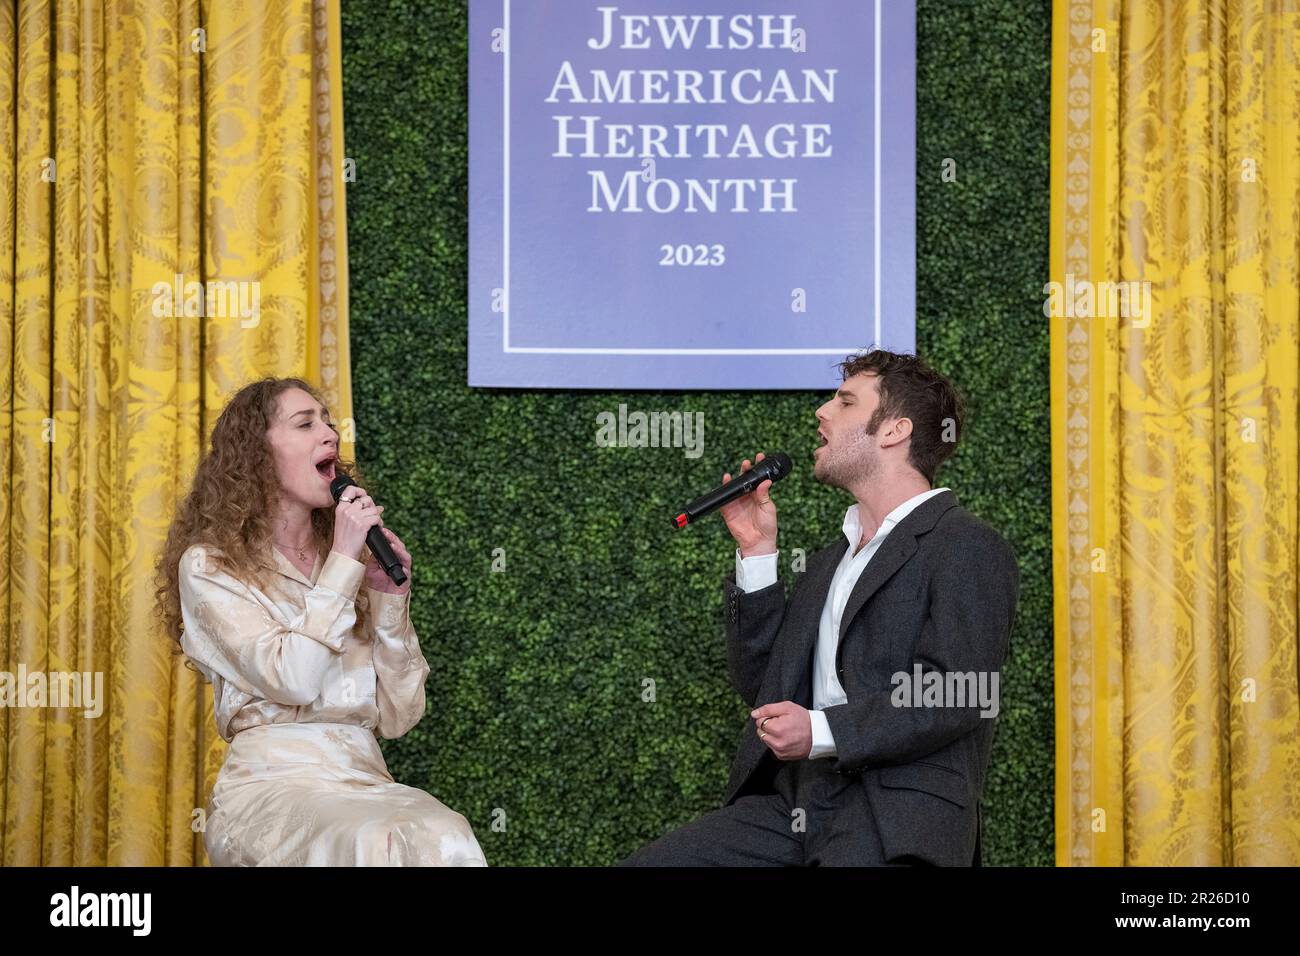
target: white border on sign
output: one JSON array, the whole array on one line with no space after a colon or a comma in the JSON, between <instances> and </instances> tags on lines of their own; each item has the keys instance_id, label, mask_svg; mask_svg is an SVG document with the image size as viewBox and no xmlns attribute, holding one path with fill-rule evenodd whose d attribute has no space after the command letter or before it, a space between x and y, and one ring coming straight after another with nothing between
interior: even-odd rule
<instances>
[{"instance_id":1,"label":"white border on sign","mask_svg":"<svg viewBox=\"0 0 1300 956\"><path fill-rule=\"evenodd\" d=\"M860 347L833 349L773 349L609 348L513 347L509 345L510 282L510 52L513 44L510 26L510 0L503 0L503 27L506 40L503 59L503 180L503 352L508 353L555 354L664 355L844 355L858 351ZM881 1L874 0L874 169L873 250L874 284L874 346L881 346L881 255L880 246L881 224L880 194L881 174Z\"/></svg>"}]
</instances>

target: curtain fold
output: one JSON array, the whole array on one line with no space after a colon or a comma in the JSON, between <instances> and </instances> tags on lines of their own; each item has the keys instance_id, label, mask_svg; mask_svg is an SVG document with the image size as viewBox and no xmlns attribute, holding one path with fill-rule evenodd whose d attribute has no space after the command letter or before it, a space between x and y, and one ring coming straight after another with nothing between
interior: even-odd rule
<instances>
[{"instance_id":1,"label":"curtain fold","mask_svg":"<svg viewBox=\"0 0 1300 956\"><path fill-rule=\"evenodd\" d=\"M1300 8L1291 0L1057 0L1054 6L1051 281L1061 298L1051 310L1057 775L1057 862L1061 865L1295 865L1300 862L1300 697L1297 670L1297 383L1300 359Z\"/></svg>"},{"instance_id":2,"label":"curtain fold","mask_svg":"<svg viewBox=\"0 0 1300 956\"><path fill-rule=\"evenodd\" d=\"M343 455L353 455L347 340L341 81L337 0L198 3L193 0L20 0L0 5L0 538L0 677L12 697L0 710L0 858L4 865L187 865L202 861L202 811L225 750L213 724L211 690L174 656L153 612L153 566L219 411L244 382L266 375L296 375L315 383L343 430ZM74 673L102 679L102 713L92 716L51 690ZM39 705L30 684L39 673L51 691Z\"/></svg>"}]
</instances>

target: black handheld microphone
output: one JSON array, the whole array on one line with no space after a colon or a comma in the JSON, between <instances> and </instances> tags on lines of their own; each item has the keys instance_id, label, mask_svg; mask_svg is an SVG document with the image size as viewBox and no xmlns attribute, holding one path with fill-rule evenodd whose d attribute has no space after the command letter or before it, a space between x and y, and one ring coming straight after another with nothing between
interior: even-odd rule
<instances>
[{"instance_id":1,"label":"black handheld microphone","mask_svg":"<svg viewBox=\"0 0 1300 956\"><path fill-rule=\"evenodd\" d=\"M406 581L406 574L381 528L373 525L368 531L366 543L383 569L394 583L400 586ZM351 477L339 472L330 485L331 492L336 502L347 487L356 485Z\"/></svg>"},{"instance_id":2,"label":"black handheld microphone","mask_svg":"<svg viewBox=\"0 0 1300 956\"><path fill-rule=\"evenodd\" d=\"M779 481L791 472L792 466L791 458L783 453L775 453L754 465L747 471L733 477L731 481L716 488L686 505L674 518L674 527L680 528L728 503L733 499L754 490L765 480Z\"/></svg>"}]
</instances>

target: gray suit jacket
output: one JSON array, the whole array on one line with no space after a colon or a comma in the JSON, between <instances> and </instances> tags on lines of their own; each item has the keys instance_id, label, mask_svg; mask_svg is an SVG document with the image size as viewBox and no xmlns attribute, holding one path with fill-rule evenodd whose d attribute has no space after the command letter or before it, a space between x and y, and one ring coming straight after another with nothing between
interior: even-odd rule
<instances>
[{"instance_id":1,"label":"gray suit jacket","mask_svg":"<svg viewBox=\"0 0 1300 956\"><path fill-rule=\"evenodd\" d=\"M859 777L878 827L886 859L910 856L939 865L978 865L981 800L996 719L981 716L978 702L962 707L895 706L895 673L921 671L999 673L1006 657L1018 593L1019 573L1014 551L998 532L960 507L950 490L924 501L892 529L857 581L843 613L836 670L848 702L824 710L838 754L827 759L834 771ZM812 666L820 619L832 577L849 544L843 539L811 556L787 601L783 582L749 594L737 587L732 574L724 584L729 674L739 694L751 708L788 699L810 709ZM747 722L732 766L725 805L748 793L770 793L779 762Z\"/></svg>"}]
</instances>

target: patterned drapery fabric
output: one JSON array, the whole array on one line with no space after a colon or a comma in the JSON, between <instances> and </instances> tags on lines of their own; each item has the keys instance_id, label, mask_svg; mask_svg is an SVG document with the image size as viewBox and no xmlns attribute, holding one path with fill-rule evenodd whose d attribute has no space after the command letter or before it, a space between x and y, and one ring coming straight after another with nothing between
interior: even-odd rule
<instances>
[{"instance_id":1,"label":"patterned drapery fabric","mask_svg":"<svg viewBox=\"0 0 1300 956\"><path fill-rule=\"evenodd\" d=\"M1297 382L1300 359L1300 7L1292 0L1055 0L1053 53L1051 283L1046 291L1051 334L1057 769L1057 862L1062 865L1294 865L1300 862L1300 700L1297 693Z\"/></svg>"},{"instance_id":2,"label":"patterned drapery fabric","mask_svg":"<svg viewBox=\"0 0 1300 956\"><path fill-rule=\"evenodd\" d=\"M266 375L299 376L315 384L342 430L342 455L353 456L347 330L340 51L337 0L20 0L0 5L0 537L0 694L10 693L0 712L0 861L5 865L188 865L202 861L201 812L224 755L225 742L216 734L211 689L174 654L155 617L153 568L217 414L243 383Z\"/></svg>"}]
</instances>

